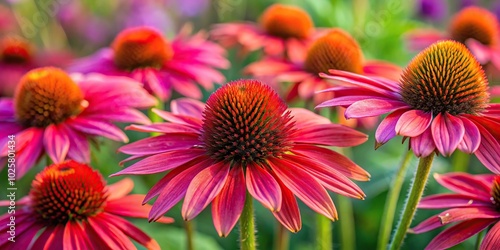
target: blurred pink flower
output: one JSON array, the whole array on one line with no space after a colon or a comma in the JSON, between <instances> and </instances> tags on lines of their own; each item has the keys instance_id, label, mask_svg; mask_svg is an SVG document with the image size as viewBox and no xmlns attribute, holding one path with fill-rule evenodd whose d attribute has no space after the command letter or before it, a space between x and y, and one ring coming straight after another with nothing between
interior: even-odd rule
<instances>
[{"instance_id":1,"label":"blurred pink flower","mask_svg":"<svg viewBox=\"0 0 500 250\"><path fill-rule=\"evenodd\" d=\"M410 139L410 147L418 157L424 157L437 152L445 156L449 156L457 149L467 153L474 153L484 165L494 172L500 173L500 133L497 129L500 125L500 104L489 104L488 81L480 65L463 44L453 41L442 41L432 45L416 56L405 69L400 82L391 81L380 78L371 78L347 72L332 70L329 74L323 74L323 77L337 81L338 85L328 90L334 92L335 98L319 105L318 107L340 106L347 107L345 114L346 118L357 118L375 116L390 113L377 128L375 136L378 148L398 134Z\"/></svg>"},{"instance_id":2,"label":"blurred pink flower","mask_svg":"<svg viewBox=\"0 0 500 250\"><path fill-rule=\"evenodd\" d=\"M170 44L163 37L160 32L150 27L137 27L124 30L116 37L111 48L106 48L89 57L76 62L71 68L72 71L85 73L94 72L110 75L127 76L144 83L146 89L164 101L169 99L173 90L185 96L197 99L202 99L202 93L196 84L199 84L207 90L213 90L213 83L220 83L224 81L224 77L216 68L220 69L229 67L229 63L225 58L225 52L223 48L211 42L207 41L204 34L200 32L192 36L187 35L190 33L189 28L183 29Z\"/></svg>"},{"instance_id":3,"label":"blurred pink flower","mask_svg":"<svg viewBox=\"0 0 500 250\"><path fill-rule=\"evenodd\" d=\"M155 105L156 100L145 91L140 83L124 77L108 77L96 74L85 76L75 74L70 76L60 69L48 67L35 69L24 75L20 82L14 98L0 98L0 143L1 147L0 158L6 158L8 153L7 140L7 135L15 135L17 164L17 177L20 178L35 164L42 154L46 153L55 162L61 162L67 157L82 162L89 162L90 152L89 146L87 141L95 136L101 136L114 140L128 142L127 136L111 122L130 122L147 124L151 121L135 108L147 108Z\"/></svg>"},{"instance_id":4,"label":"blurred pink flower","mask_svg":"<svg viewBox=\"0 0 500 250\"><path fill-rule=\"evenodd\" d=\"M453 223L457 223L443 231L432 240L426 248L427 250L438 249L447 249L460 243L491 226L482 242L480 249L500 249L500 176L490 175L472 175L465 173L450 173L442 175L435 174L434 177L441 185L456 193L448 194L441 194L424 197L420 202L418 207L424 209L448 209L430 218L409 230L413 233L422 233Z\"/></svg>"},{"instance_id":5,"label":"blurred pink flower","mask_svg":"<svg viewBox=\"0 0 500 250\"><path fill-rule=\"evenodd\" d=\"M183 198L182 215L185 220L191 220L212 202L213 222L219 235L225 237L232 230L242 211L247 191L265 207L271 210L276 218L291 231L296 232L301 229L301 219L295 195L314 211L333 220L337 220L337 212L327 190L351 197L363 199L365 194L351 179L365 181L369 179L369 174L346 157L322 146L348 147L358 145L366 141L368 136L348 127L333 124L327 119L304 109L287 109L286 105L270 87L256 80L240 80L224 85L211 95L206 104L190 99L178 99L171 102L172 112L153 110L160 116L170 122L147 125L132 125L128 129L144 132L155 132L161 135L134 142L120 148L120 152L133 155L125 161L145 158L113 175L135 175L152 174L169 171L148 193L144 203L157 196L149 217L151 221L158 219Z\"/></svg>"},{"instance_id":6,"label":"blurred pink flower","mask_svg":"<svg viewBox=\"0 0 500 250\"><path fill-rule=\"evenodd\" d=\"M3 232L0 238L0 249L136 249L131 239L148 249L160 249L157 242L131 223L121 217L146 218L151 206L141 204L144 195L128 195L133 188L134 184L131 179L124 179L114 184L107 186L100 173L87 165L71 161L51 165L47 167L34 178L29 195L16 201L15 219L15 242L8 241L12 214L8 213L0 216L0 228ZM173 223L173 218L163 217L158 221L164 223ZM10 200L0 201L0 206L9 206Z\"/></svg>"}]
</instances>

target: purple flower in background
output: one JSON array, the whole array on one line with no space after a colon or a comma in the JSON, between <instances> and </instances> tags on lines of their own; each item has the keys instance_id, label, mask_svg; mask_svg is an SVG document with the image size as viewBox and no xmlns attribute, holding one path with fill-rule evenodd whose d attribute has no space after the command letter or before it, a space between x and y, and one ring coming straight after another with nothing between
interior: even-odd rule
<instances>
[{"instance_id":1,"label":"purple flower in background","mask_svg":"<svg viewBox=\"0 0 500 250\"><path fill-rule=\"evenodd\" d=\"M433 21L442 21L445 16L446 18L448 7L446 1L442 0L419 0L417 4L418 10L418 15L426 19Z\"/></svg>"}]
</instances>

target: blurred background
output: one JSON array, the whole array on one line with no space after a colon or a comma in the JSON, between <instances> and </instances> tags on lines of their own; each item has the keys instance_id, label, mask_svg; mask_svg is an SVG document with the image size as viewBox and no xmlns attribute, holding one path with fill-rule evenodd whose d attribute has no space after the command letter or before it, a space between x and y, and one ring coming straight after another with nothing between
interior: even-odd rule
<instances>
[{"instance_id":1,"label":"blurred background","mask_svg":"<svg viewBox=\"0 0 500 250\"><path fill-rule=\"evenodd\" d=\"M407 32L419 28L433 28L445 30L451 15L468 5L480 5L500 15L500 1L458 0L414 0L410 1L390 0L332 0L296 1L204 0L50 0L40 1L18 0L0 0L0 37L15 34L26 39L32 46L34 54L43 55L40 60L63 67L76 58L88 55L110 44L118 32L127 27L143 25L154 26L172 38L180 28L189 23L197 30L209 30L212 25L220 22L256 21L265 8L276 2L300 6L310 14L316 27L340 27L351 33L359 42L366 58L385 60L404 67L416 53L409 50L405 40ZM395 139L375 151L373 131L364 131L371 136L368 142L352 150L352 159L372 175L371 181L357 184L366 192L366 200L352 200L356 249L375 249L380 221L388 189L397 169L407 152L407 144ZM186 249L183 224L179 204L166 215L177 219L174 224L165 225L139 220L133 220L139 227L156 239L164 249ZM219 238L213 227L210 210L208 208L194 220L195 229L195 248L208 250L223 249L238 249L238 231L236 227L227 238ZM108 183L114 183L123 177L108 178L107 176L120 170L119 162L126 157L116 151L122 144L99 138L92 151L92 166L100 170ZM272 249L277 223L271 213L256 202L257 241L260 249ZM302 231L291 235L290 249L312 249L314 245L314 212L300 203L303 226ZM238 58L236 49L230 49L227 55L233 66L223 72L228 81L246 77L241 74L242 67L259 58L260 54L256 52L244 59ZM441 229L419 235L408 235L403 249L422 249ZM435 161L432 172L443 173L458 169L454 163L462 158L455 155L449 158L438 157ZM17 183L19 198L27 194L33 177L46 165L43 160ZM145 194L161 176L155 176L132 177L135 182L134 193ZM416 169L417 159L412 158L397 210L399 214L411 178ZM488 173L475 157L471 157L470 163L460 167L471 173ZM425 194L447 192L431 178ZM333 225L334 249L343 249L339 240L340 227L336 221ZM5 183L7 176L5 169L0 174L0 199L6 199ZM412 226L438 212L419 210ZM473 247L476 236L452 249L469 249ZM148 135L126 131L131 141L135 141ZM1 208L0 214L5 213L6 209ZM335 202L338 196L331 194ZM341 221L344 215L338 214Z\"/></svg>"}]
</instances>

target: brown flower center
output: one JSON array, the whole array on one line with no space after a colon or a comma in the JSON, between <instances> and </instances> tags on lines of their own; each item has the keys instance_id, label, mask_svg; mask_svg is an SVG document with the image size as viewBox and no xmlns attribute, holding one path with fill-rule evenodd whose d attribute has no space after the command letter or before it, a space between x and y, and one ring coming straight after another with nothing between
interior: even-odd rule
<instances>
[{"instance_id":1,"label":"brown flower center","mask_svg":"<svg viewBox=\"0 0 500 250\"><path fill-rule=\"evenodd\" d=\"M105 190L105 182L100 174L87 165L78 163L74 161L67 161L62 163L49 166L37 175L32 183L30 194L33 209L37 212L39 219L52 224L63 224L69 221L81 221L102 211L106 199Z\"/></svg>"},{"instance_id":2,"label":"brown flower center","mask_svg":"<svg viewBox=\"0 0 500 250\"><path fill-rule=\"evenodd\" d=\"M464 43L467 39L472 38L486 45L495 45L498 43L499 31L499 25L496 16L492 13L485 9L477 7L468 7L456 14L453 18L449 27L449 31L451 38L462 43Z\"/></svg>"},{"instance_id":3,"label":"brown flower center","mask_svg":"<svg viewBox=\"0 0 500 250\"><path fill-rule=\"evenodd\" d=\"M414 58L403 72L401 80L401 93L403 100L413 108L436 114L446 112L453 115L462 114L479 114L486 106L489 101L488 86L488 81L480 65L463 44L453 41L441 41L432 45L420 53Z\"/></svg>"},{"instance_id":4,"label":"brown flower center","mask_svg":"<svg viewBox=\"0 0 500 250\"><path fill-rule=\"evenodd\" d=\"M28 42L23 39L19 37L13 37L9 36L0 40L0 60L5 63L10 64L20 64L29 63L32 59L33 48Z\"/></svg>"},{"instance_id":5,"label":"brown flower center","mask_svg":"<svg viewBox=\"0 0 500 250\"><path fill-rule=\"evenodd\" d=\"M62 122L68 118L81 112L85 104L81 90L65 72L57 68L47 67L32 70L25 74L21 79L14 98L16 115L17 120L24 126L45 127L51 124L57 124Z\"/></svg>"},{"instance_id":6,"label":"brown flower center","mask_svg":"<svg viewBox=\"0 0 500 250\"><path fill-rule=\"evenodd\" d=\"M173 55L173 51L170 44L167 42L159 32L151 28L143 27L136 28L132 28L122 31L115 39L112 45L114 52L114 63L118 68L129 71L140 68L161 68L165 62L171 59Z\"/></svg>"},{"instance_id":7,"label":"brown flower center","mask_svg":"<svg viewBox=\"0 0 500 250\"><path fill-rule=\"evenodd\" d=\"M362 52L357 42L347 33L340 29L333 29L329 33L315 41L309 49L304 64L304 66L307 71L317 74L318 73L328 73L329 69L341 70L359 74L363 72L362 66L363 60Z\"/></svg>"},{"instance_id":8,"label":"brown flower center","mask_svg":"<svg viewBox=\"0 0 500 250\"><path fill-rule=\"evenodd\" d=\"M238 80L224 85L210 96L205 107L201 139L204 143L209 154L215 159L220 160L233 161L243 164L247 162L260 162L270 157L278 157L289 149L293 143L289 141L289 136L293 129L293 124L286 105L270 87L256 80Z\"/></svg>"},{"instance_id":9,"label":"brown flower center","mask_svg":"<svg viewBox=\"0 0 500 250\"><path fill-rule=\"evenodd\" d=\"M314 25L308 13L297 7L279 4L274 4L266 9L260 18L260 23L266 32L271 35L283 38L295 38L302 39L307 37L311 34Z\"/></svg>"}]
</instances>

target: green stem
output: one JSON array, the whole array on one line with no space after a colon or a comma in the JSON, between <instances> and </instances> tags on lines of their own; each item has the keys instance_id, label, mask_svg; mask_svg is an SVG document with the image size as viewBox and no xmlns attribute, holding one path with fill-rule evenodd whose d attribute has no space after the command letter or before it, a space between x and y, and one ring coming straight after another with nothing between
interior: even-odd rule
<instances>
[{"instance_id":1,"label":"green stem","mask_svg":"<svg viewBox=\"0 0 500 250\"><path fill-rule=\"evenodd\" d=\"M280 250L287 250L289 247L289 240L290 236L287 229L280 223L278 223L276 239L275 244L275 248L273 249Z\"/></svg>"},{"instance_id":2,"label":"green stem","mask_svg":"<svg viewBox=\"0 0 500 250\"><path fill-rule=\"evenodd\" d=\"M332 249L332 224L330 220L330 219L320 214L317 214L316 217L317 217L316 248L318 250L328 250Z\"/></svg>"},{"instance_id":3,"label":"green stem","mask_svg":"<svg viewBox=\"0 0 500 250\"><path fill-rule=\"evenodd\" d=\"M453 155L452 160L451 159L452 164L453 172L467 172L468 164L469 166L470 155L463 152L457 150Z\"/></svg>"},{"instance_id":4,"label":"green stem","mask_svg":"<svg viewBox=\"0 0 500 250\"><path fill-rule=\"evenodd\" d=\"M193 222L191 221L184 221L186 236L187 250L193 250L194 248L194 242L193 231L194 233L193 226Z\"/></svg>"},{"instance_id":5,"label":"green stem","mask_svg":"<svg viewBox=\"0 0 500 250\"><path fill-rule=\"evenodd\" d=\"M477 235L476 243L475 244L475 249L479 250L481 245L482 241L484 235L487 230L484 230L480 232Z\"/></svg>"},{"instance_id":6,"label":"green stem","mask_svg":"<svg viewBox=\"0 0 500 250\"><path fill-rule=\"evenodd\" d=\"M339 221L340 231L340 244L341 242L340 250L351 250L356 249L355 240L355 233L353 208L351 200L349 198L339 195L338 196L337 205L338 209L338 213L342 215L342 217Z\"/></svg>"},{"instance_id":7,"label":"green stem","mask_svg":"<svg viewBox=\"0 0 500 250\"><path fill-rule=\"evenodd\" d=\"M162 118L153 112L152 109L149 109L148 112L148 116L150 119L152 123L154 123L163 122ZM157 98L157 103L155 107L153 107L160 110L164 110L164 103L161 99ZM156 136L160 134L161 133L153 132L152 131L151 136Z\"/></svg>"},{"instance_id":8,"label":"green stem","mask_svg":"<svg viewBox=\"0 0 500 250\"><path fill-rule=\"evenodd\" d=\"M255 235L255 227L253 211L253 200L251 195L247 191L245 203L242 213L240 217L240 240L241 250L256 250Z\"/></svg>"},{"instance_id":9,"label":"green stem","mask_svg":"<svg viewBox=\"0 0 500 250\"><path fill-rule=\"evenodd\" d=\"M400 219L394 235L391 242L390 249L391 250L401 249L400 248L412 221L418 204L421 198L429 175L431 169L434 153L426 157L420 158L419 164L412 184L410 193L405 205L404 211Z\"/></svg>"},{"instance_id":10,"label":"green stem","mask_svg":"<svg viewBox=\"0 0 500 250\"><path fill-rule=\"evenodd\" d=\"M413 151L408 151L405 155L397 172L393 182L390 189L388 193L382 218L379 233L378 245L377 250L383 250L387 249L387 245L389 241L389 238L394 219L395 212L397 204L399 198L402 185L403 184L409 163L413 155Z\"/></svg>"}]
</instances>

